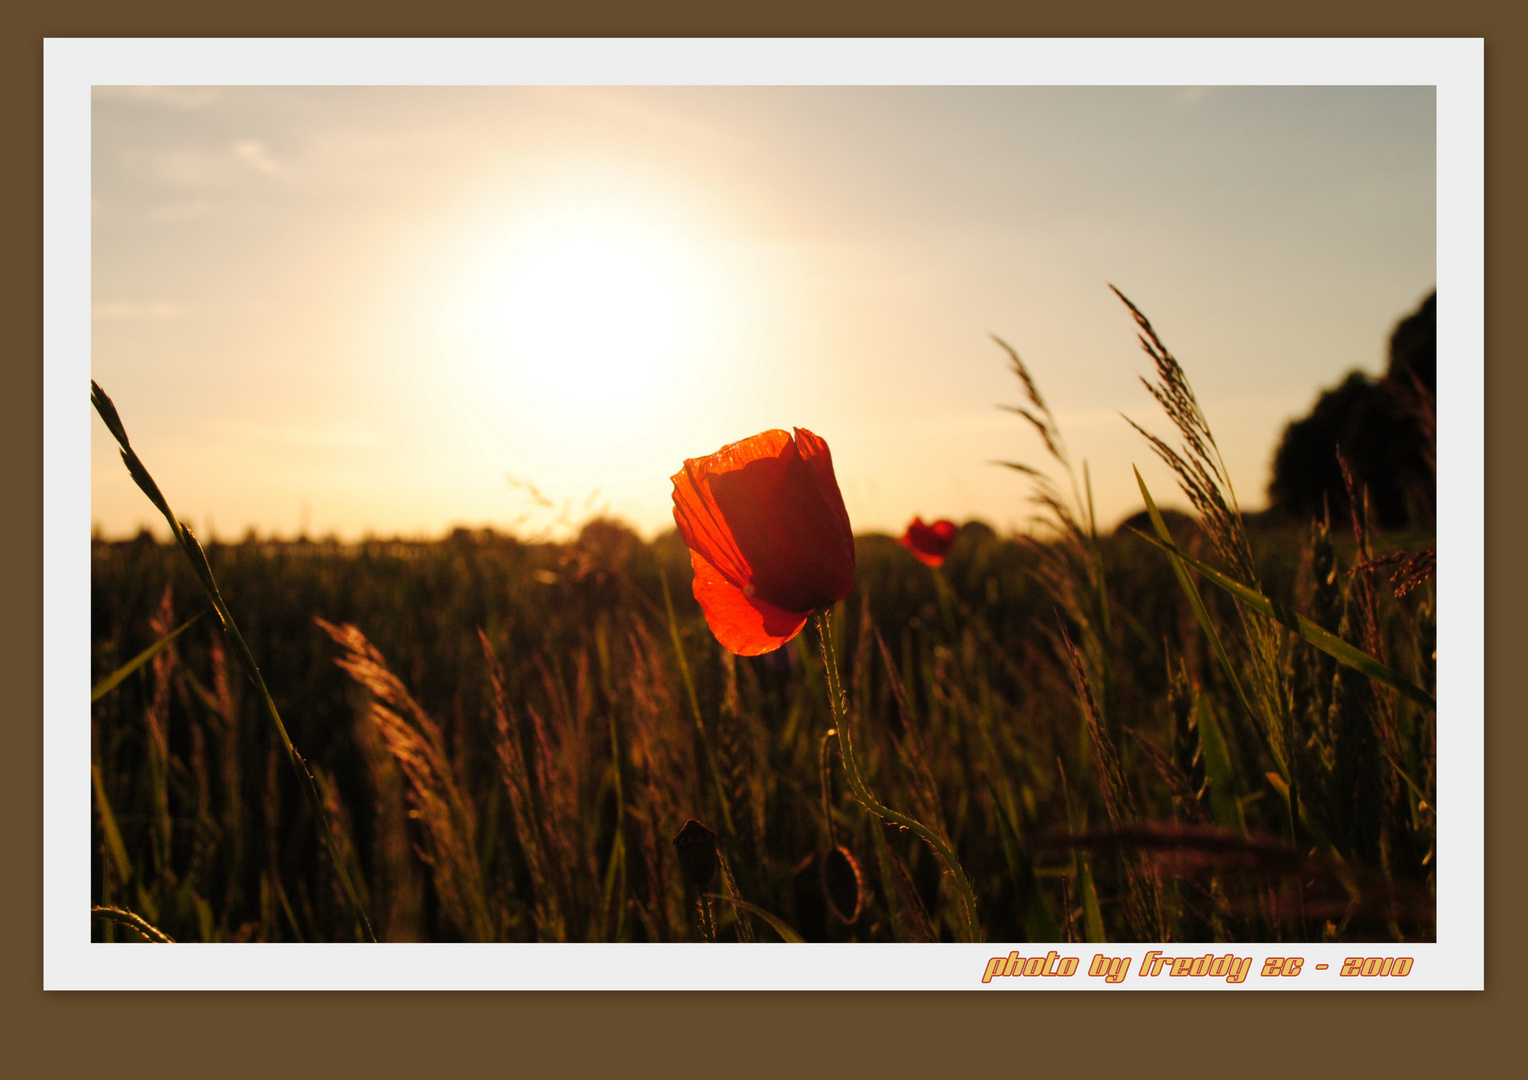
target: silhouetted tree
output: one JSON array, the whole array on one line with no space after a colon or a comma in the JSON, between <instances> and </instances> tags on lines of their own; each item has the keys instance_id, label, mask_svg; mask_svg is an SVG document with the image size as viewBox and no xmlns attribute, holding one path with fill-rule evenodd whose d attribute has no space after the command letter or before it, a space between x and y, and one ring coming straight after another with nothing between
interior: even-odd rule
<instances>
[{"instance_id":1,"label":"silhouetted tree","mask_svg":"<svg viewBox=\"0 0 1528 1080\"><path fill-rule=\"evenodd\" d=\"M1321 393L1309 415L1288 425L1275 454L1269 492L1270 509L1304 519L1321 515L1326 505L1337 518L1348 514L1348 501L1337 458L1339 447L1359 483L1367 487L1373 524L1389 529L1432 524L1435 500L1433 404L1436 382L1436 292L1432 293L1392 334L1386 374L1377 380L1357 370L1349 373L1340 385Z\"/></svg>"},{"instance_id":2,"label":"silhouetted tree","mask_svg":"<svg viewBox=\"0 0 1528 1080\"><path fill-rule=\"evenodd\" d=\"M1409 375L1415 374L1428 391L1434 391L1436 383L1436 291L1428 296L1418 310L1399 324L1391 337L1387 378L1402 385L1410 385Z\"/></svg>"}]
</instances>

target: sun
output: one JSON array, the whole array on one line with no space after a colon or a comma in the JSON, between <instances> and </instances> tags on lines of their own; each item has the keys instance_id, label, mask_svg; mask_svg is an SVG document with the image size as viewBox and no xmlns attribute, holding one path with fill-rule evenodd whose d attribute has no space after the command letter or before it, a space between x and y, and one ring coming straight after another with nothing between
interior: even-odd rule
<instances>
[{"instance_id":1,"label":"sun","mask_svg":"<svg viewBox=\"0 0 1528 1080\"><path fill-rule=\"evenodd\" d=\"M717 329L728 306L726 272L718 267L715 244L679 215L609 194L597 199L585 191L574 197L475 209L460 216L451 229L443 231L412 279L421 284L409 297L419 315L410 351L429 371L429 392L462 422L501 442L513 441L520 450L533 441L548 456L563 460L619 451L625 456L647 444L677 415L692 407L704 361L715 358Z\"/></svg>"},{"instance_id":2,"label":"sun","mask_svg":"<svg viewBox=\"0 0 1528 1080\"><path fill-rule=\"evenodd\" d=\"M667 522L668 478L685 458L720 444L742 426L769 426L754 416L785 392L786 381L766 358L779 354L780 292L773 254L726 210L679 184L668 190L611 173L594 179L566 174L536 182L482 187L411 226L390 257L389 292L374 294L363 310L371 350L357 354L358 388L388 400L400 439L415 447L407 467L423 472L444 469L458 486L477 484L472 497L508 516L527 501L503 486L508 475L530 482L559 508L570 499L582 506L597 489L615 513L641 518L644 528Z\"/></svg>"},{"instance_id":3,"label":"sun","mask_svg":"<svg viewBox=\"0 0 1528 1080\"><path fill-rule=\"evenodd\" d=\"M686 286L674 255L660 246L608 228L603 230L582 229L547 238L500 272L486 290L484 314L490 329L489 349L510 370L551 399L577 401L585 405L618 402L640 404L645 395L662 389L682 360L685 309L698 307L692 295L686 305Z\"/></svg>"}]
</instances>

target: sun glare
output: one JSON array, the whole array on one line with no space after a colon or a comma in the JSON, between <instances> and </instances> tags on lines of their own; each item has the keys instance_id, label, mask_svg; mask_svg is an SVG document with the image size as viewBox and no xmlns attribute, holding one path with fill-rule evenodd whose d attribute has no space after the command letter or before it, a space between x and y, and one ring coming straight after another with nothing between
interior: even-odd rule
<instances>
[{"instance_id":1,"label":"sun glare","mask_svg":"<svg viewBox=\"0 0 1528 1080\"><path fill-rule=\"evenodd\" d=\"M706 273L704 246L662 217L620 203L589 200L474 214L438 247L434 263L451 267L417 295L426 331L420 344L447 360L443 390L459 400L584 445L631 433L622 429L628 418L670 405L684 395L716 307L715 274Z\"/></svg>"},{"instance_id":2,"label":"sun glare","mask_svg":"<svg viewBox=\"0 0 1528 1080\"><path fill-rule=\"evenodd\" d=\"M664 194L607 179L601 184L544 184L457 207L450 218L425 222L399 254L396 300L402 307L380 321L401 331L379 345L393 360L389 368L430 455L465 474L524 476L557 499L584 500L595 488L659 503L674 463L716 435L696 432L723 422L741 402L758 402L760 331L779 322L763 314L775 300L743 243L728 239L728 227L672 192Z\"/></svg>"},{"instance_id":3,"label":"sun glare","mask_svg":"<svg viewBox=\"0 0 1528 1080\"><path fill-rule=\"evenodd\" d=\"M493 338L487 343L505 365L552 397L585 403L641 400L644 394L658 389L675 368L681 339L685 286L663 252L617 236L592 232L554 238L490 284L485 301Z\"/></svg>"}]
</instances>

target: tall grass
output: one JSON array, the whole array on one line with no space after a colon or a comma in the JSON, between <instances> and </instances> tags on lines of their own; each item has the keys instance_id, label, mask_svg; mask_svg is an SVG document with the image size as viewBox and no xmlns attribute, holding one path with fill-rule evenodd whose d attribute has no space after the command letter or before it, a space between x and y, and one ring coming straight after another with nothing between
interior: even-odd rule
<instances>
[{"instance_id":1,"label":"tall grass","mask_svg":"<svg viewBox=\"0 0 1528 1080\"><path fill-rule=\"evenodd\" d=\"M1173 467L1194 516L1160 512L1105 532L1032 373L1008 346L1025 418L1049 464L1021 465L1049 525L1013 538L967 523L943 568L930 571L887 536L858 537L859 588L806 635L769 657L739 658L720 650L688 592L688 553L673 533L648 544L613 522L594 521L566 545L463 531L436 543L208 543L205 568L267 680L268 696L232 675L225 619L201 620L139 661L93 704L94 894L99 938L141 936L133 917L176 941L354 940L359 903L382 940L669 941L937 941L1427 939L1434 935L1434 712L1393 686L1433 687L1434 590L1429 549L1376 534L1359 509L1352 522L1282 522L1241 512L1185 374L1142 315L1131 307L1156 376L1147 384L1175 434L1146 442ZM202 573L173 548L142 538L92 544L93 665L98 680L127 666L210 600ZM288 718L313 782L279 766L286 745L268 713ZM1379 664L1398 681L1376 681L1340 649L1313 646L1306 624Z\"/></svg>"}]
</instances>

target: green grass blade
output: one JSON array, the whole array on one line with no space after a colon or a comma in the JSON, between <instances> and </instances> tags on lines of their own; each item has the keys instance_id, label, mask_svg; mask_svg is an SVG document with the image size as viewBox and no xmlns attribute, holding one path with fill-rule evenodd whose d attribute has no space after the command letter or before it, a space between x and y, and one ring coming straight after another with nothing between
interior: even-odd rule
<instances>
[{"instance_id":1,"label":"green grass blade","mask_svg":"<svg viewBox=\"0 0 1528 1080\"><path fill-rule=\"evenodd\" d=\"M1218 631L1199 593L1188 575L1183 562L1187 557L1180 554L1172 543L1171 536L1157 507L1138 470L1134 471L1154 528L1162 539L1158 541L1136 530L1137 534L1169 550L1176 576L1224 672L1268 751L1283 775L1288 771L1282 753L1248 698L1236 674Z\"/></svg>"},{"instance_id":2,"label":"green grass blade","mask_svg":"<svg viewBox=\"0 0 1528 1080\"><path fill-rule=\"evenodd\" d=\"M160 639L98 683L92 690L91 697L92 704L107 694L126 678L150 660L201 617L199 613Z\"/></svg>"},{"instance_id":3,"label":"green grass blade","mask_svg":"<svg viewBox=\"0 0 1528 1080\"><path fill-rule=\"evenodd\" d=\"M1105 943L1107 939L1102 920L1100 905L1087 853L1079 853L1077 858L1078 874L1078 889L1082 902L1085 939L1091 943Z\"/></svg>"},{"instance_id":4,"label":"green grass blade","mask_svg":"<svg viewBox=\"0 0 1528 1080\"><path fill-rule=\"evenodd\" d=\"M782 920L758 906L738 898L716 893L706 893L702 895L709 899L721 900L731 904L735 907L756 916L765 922L787 943L804 944L803 938Z\"/></svg>"},{"instance_id":5,"label":"green grass blade","mask_svg":"<svg viewBox=\"0 0 1528 1080\"><path fill-rule=\"evenodd\" d=\"M108 849L116 868L119 879L124 885L133 879L133 868L114 815L106 795L98 766L93 764L91 768L92 783L97 802L97 809Z\"/></svg>"},{"instance_id":6,"label":"green grass blade","mask_svg":"<svg viewBox=\"0 0 1528 1080\"><path fill-rule=\"evenodd\" d=\"M1170 536L1159 540L1133 529L1145 539L1166 551L1173 558L1175 566L1186 564L1263 616L1279 623L1339 662L1394 690L1430 711L1436 712L1436 699L1373 657L1281 604L1215 570L1211 567L1181 552L1171 541ZM1153 505L1152 514L1154 523L1160 519ZM1180 570L1180 575L1186 580L1186 571Z\"/></svg>"},{"instance_id":7,"label":"green grass blade","mask_svg":"<svg viewBox=\"0 0 1528 1080\"><path fill-rule=\"evenodd\" d=\"M1429 797L1393 757L1388 751L1382 751L1386 760L1419 801L1425 805L1431 806L1435 804L1435 798Z\"/></svg>"},{"instance_id":8,"label":"green grass blade","mask_svg":"<svg viewBox=\"0 0 1528 1080\"><path fill-rule=\"evenodd\" d=\"M730 804L707 732L694 683L687 660L665 573L660 565L659 573L665 604L669 631L683 682L685 686L699 740L713 781L727 834L731 837L737 836L730 808Z\"/></svg>"},{"instance_id":9,"label":"green grass blade","mask_svg":"<svg viewBox=\"0 0 1528 1080\"><path fill-rule=\"evenodd\" d=\"M1033 863L1024 847L1019 830L1012 791L1006 776L997 767L996 774L1001 781L1001 790L995 785L988 786L997 814L999 838L1017 892L1020 917L1027 939L1032 942L1062 941L1063 935L1042 895L1033 867ZM979 719L978 726L988 754L996 767L999 757L986 723Z\"/></svg>"},{"instance_id":10,"label":"green grass blade","mask_svg":"<svg viewBox=\"0 0 1528 1080\"><path fill-rule=\"evenodd\" d=\"M1360 898L1357 889L1347 872L1347 863L1317 820L1310 815L1307 802L1302 799L1299 809L1300 821L1317 850L1334 862L1339 872L1339 880L1355 902ZM1290 790L1284 780L1275 773L1268 773L1265 778L1278 796L1288 805L1291 800Z\"/></svg>"},{"instance_id":11,"label":"green grass blade","mask_svg":"<svg viewBox=\"0 0 1528 1080\"><path fill-rule=\"evenodd\" d=\"M599 924L603 932L609 935L606 940L619 940L624 920L624 906L621 901L624 897L624 843L621 833L617 830L613 840L604 878L599 911ZM612 911L615 912L616 925L613 931L604 929L609 926Z\"/></svg>"},{"instance_id":12,"label":"green grass blade","mask_svg":"<svg viewBox=\"0 0 1528 1080\"><path fill-rule=\"evenodd\" d=\"M1078 892L1082 908L1084 939L1091 943L1103 943L1107 940L1102 920L1101 910L1087 852L1073 845L1071 851ZM1063 763L1058 756L1057 767L1061 781L1064 818L1070 837L1085 829L1085 821L1078 816L1074 809ZM1066 913L1067 924L1071 926L1072 914L1070 908Z\"/></svg>"},{"instance_id":13,"label":"green grass blade","mask_svg":"<svg viewBox=\"0 0 1528 1080\"><path fill-rule=\"evenodd\" d=\"M1245 834L1246 829L1230 757L1212 702L1196 692L1193 703L1202 756L1206 775L1209 781L1209 799L1212 817L1221 827Z\"/></svg>"}]
</instances>

